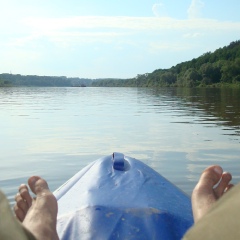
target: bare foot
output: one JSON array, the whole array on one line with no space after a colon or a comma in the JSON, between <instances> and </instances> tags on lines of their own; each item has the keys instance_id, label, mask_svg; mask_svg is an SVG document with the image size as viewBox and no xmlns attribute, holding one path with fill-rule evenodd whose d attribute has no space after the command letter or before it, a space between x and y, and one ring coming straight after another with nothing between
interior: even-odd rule
<instances>
[{"instance_id":1,"label":"bare foot","mask_svg":"<svg viewBox=\"0 0 240 240\"><path fill-rule=\"evenodd\" d=\"M232 178L231 174L227 172L223 172L222 168L218 165L214 165L209 167L204 170L200 178L198 183L194 189L192 195L192 205L194 220L196 222L207 213L213 204L226 192L233 186L230 182ZM218 183L216 187L214 186Z\"/></svg>"},{"instance_id":2,"label":"bare foot","mask_svg":"<svg viewBox=\"0 0 240 240\"><path fill-rule=\"evenodd\" d=\"M56 230L56 221L58 208L56 199L49 189L46 181L39 177L34 176L29 178L28 184L32 192L37 195L35 199L31 197L27 186L23 184L19 188L19 193L15 196L16 203L14 207L14 211L16 216L29 231L39 240L55 240L59 239Z\"/></svg>"}]
</instances>

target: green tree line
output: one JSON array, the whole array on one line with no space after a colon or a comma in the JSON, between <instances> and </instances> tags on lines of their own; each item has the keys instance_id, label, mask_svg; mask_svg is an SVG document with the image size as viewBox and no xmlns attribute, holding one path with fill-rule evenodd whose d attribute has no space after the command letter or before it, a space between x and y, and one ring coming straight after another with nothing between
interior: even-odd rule
<instances>
[{"instance_id":1,"label":"green tree line","mask_svg":"<svg viewBox=\"0 0 240 240\"><path fill-rule=\"evenodd\" d=\"M7 87L11 86L11 83L8 81L1 79L0 80L0 87Z\"/></svg>"},{"instance_id":2,"label":"green tree line","mask_svg":"<svg viewBox=\"0 0 240 240\"><path fill-rule=\"evenodd\" d=\"M50 87L72 87L89 86L93 83L91 79L77 78L68 78L64 76L61 77L49 76L24 75L16 74L10 74L4 73L6 74L0 74L0 87L5 86L29 86Z\"/></svg>"},{"instance_id":3,"label":"green tree line","mask_svg":"<svg viewBox=\"0 0 240 240\"><path fill-rule=\"evenodd\" d=\"M234 84L240 87L240 40L229 43L229 45L218 49L212 53L208 52L199 57L186 62L181 63L174 66L169 69L157 69L151 73L141 74L137 75L135 78L129 79L111 79L97 80L93 81L92 86L125 87L165 87L167 86L182 87L213 86L219 86L223 85Z\"/></svg>"}]
</instances>

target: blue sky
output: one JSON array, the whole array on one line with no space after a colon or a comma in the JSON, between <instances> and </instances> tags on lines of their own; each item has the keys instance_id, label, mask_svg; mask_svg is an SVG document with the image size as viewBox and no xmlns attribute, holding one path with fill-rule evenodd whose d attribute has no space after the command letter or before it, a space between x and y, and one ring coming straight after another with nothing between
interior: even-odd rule
<instances>
[{"instance_id":1,"label":"blue sky","mask_svg":"<svg viewBox=\"0 0 240 240\"><path fill-rule=\"evenodd\" d=\"M0 53L1 57L0 68L0 73L9 73L27 75L40 75L94 78L103 78L107 77L122 78L134 77L138 74L148 73L160 68L167 68L199 56L206 52L228 45L231 41L240 40L240 0L223 1L211 0L127 0L37 0L11 0L5 1L1 0L0 31Z\"/></svg>"}]
</instances>

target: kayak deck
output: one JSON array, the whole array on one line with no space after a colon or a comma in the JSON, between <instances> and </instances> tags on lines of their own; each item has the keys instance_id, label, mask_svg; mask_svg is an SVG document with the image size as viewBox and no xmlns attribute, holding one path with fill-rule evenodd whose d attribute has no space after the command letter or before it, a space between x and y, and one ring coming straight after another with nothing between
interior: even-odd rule
<instances>
[{"instance_id":1,"label":"kayak deck","mask_svg":"<svg viewBox=\"0 0 240 240\"><path fill-rule=\"evenodd\" d=\"M178 188L151 168L140 161L133 158L127 157L119 153L115 153L112 155L101 158L90 164L84 168L74 176L66 183L54 192L58 202L59 207L57 228L60 239L155 239L181 239L184 234L191 226L193 222L190 198Z\"/></svg>"}]
</instances>

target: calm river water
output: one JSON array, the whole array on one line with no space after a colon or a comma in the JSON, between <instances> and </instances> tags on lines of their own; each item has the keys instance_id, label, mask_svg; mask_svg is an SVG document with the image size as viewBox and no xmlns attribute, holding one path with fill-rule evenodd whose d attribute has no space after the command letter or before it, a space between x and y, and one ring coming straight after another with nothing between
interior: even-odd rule
<instances>
[{"instance_id":1,"label":"calm river water","mask_svg":"<svg viewBox=\"0 0 240 240\"><path fill-rule=\"evenodd\" d=\"M54 190L87 164L102 156L109 155L114 151L121 152L128 156L137 158L145 162L190 195L193 188L197 181L202 170L212 164L219 164L226 170L232 172L234 184L240 180L240 90L228 89L177 89L115 88L0 88L0 126L1 130L0 141L0 187L5 192L12 203L18 185L26 181L30 175L39 175L47 179L52 190Z\"/></svg>"}]
</instances>

